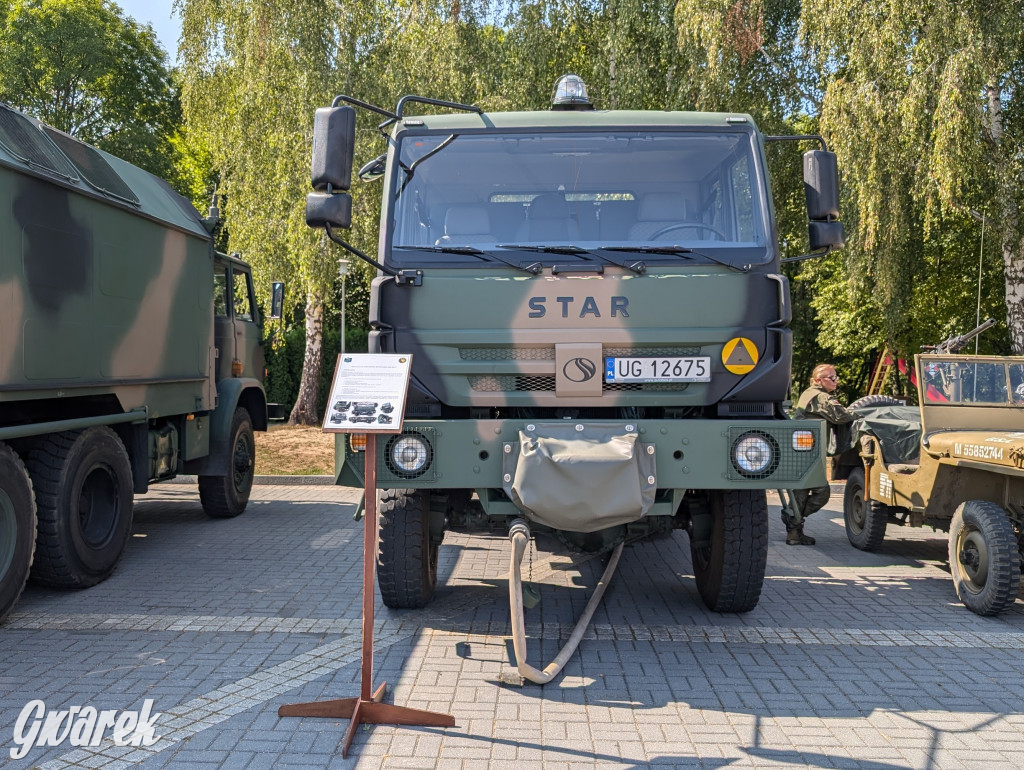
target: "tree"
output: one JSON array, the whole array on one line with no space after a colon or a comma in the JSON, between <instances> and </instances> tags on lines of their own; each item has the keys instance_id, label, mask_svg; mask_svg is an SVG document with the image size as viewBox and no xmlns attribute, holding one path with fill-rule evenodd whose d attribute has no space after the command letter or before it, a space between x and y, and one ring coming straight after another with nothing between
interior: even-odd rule
<instances>
[{"instance_id":1,"label":"tree","mask_svg":"<svg viewBox=\"0 0 1024 770\"><path fill-rule=\"evenodd\" d=\"M744 84L758 81L769 106L792 121L803 115L836 149L844 176L844 218L849 239L844 256L802 269L798 275L816 284L814 303L820 323L818 340L824 347L850 356L887 342L907 354L953 330L971 328L976 312L977 227L967 215L970 208L983 210L1002 249L1006 317L1014 351L1024 351L1024 247L1019 210L1022 194L1019 81L1024 64L1020 0L985 3L807 0L680 0L676 16L681 46L692 53L705 74L704 98L711 102L717 92L744 98ZM983 281L988 290L981 305L992 308L994 285Z\"/></svg>"},{"instance_id":2,"label":"tree","mask_svg":"<svg viewBox=\"0 0 1024 770\"><path fill-rule=\"evenodd\" d=\"M111 0L14 0L0 7L0 99L63 131L163 177L173 178L176 153L170 141L180 122L180 107L165 56L150 26L141 26L125 16Z\"/></svg>"},{"instance_id":3,"label":"tree","mask_svg":"<svg viewBox=\"0 0 1024 770\"><path fill-rule=\"evenodd\" d=\"M1024 29L1021 0L982 2L826 2L811 0L803 6L804 43L827 84L821 112L822 127L833 136L846 166L858 212L859 231L858 268L875 276L883 291L883 302L896 300L906 308L931 246L949 241L955 231L974 227L967 215L971 207L986 212L1002 251L1005 293L1005 313L1012 351L1024 354L1024 239L1020 208L1024 194L1021 124L1021 76L1024 72ZM890 335L900 336L901 329L889 328Z\"/></svg>"},{"instance_id":4,"label":"tree","mask_svg":"<svg viewBox=\"0 0 1024 770\"><path fill-rule=\"evenodd\" d=\"M208 150L218 174L231 249L241 252L253 265L258 284L266 291L271 280L285 280L304 320L306 345L299 393L289 420L294 423L319 424L318 391L324 365L323 322L342 253L319 231L313 231L304 224L304 201L309 188L309 162L314 109L330 103L337 87L359 90L363 76L355 61L358 52L372 46L376 31L371 21L376 9L372 2L322 2L318 0L278 0L269 3L250 0L182 0L177 5L182 14L182 100L188 125ZM356 216L362 219L365 203L354 190ZM357 233L354 239L365 251L370 240Z\"/></svg>"}]
</instances>

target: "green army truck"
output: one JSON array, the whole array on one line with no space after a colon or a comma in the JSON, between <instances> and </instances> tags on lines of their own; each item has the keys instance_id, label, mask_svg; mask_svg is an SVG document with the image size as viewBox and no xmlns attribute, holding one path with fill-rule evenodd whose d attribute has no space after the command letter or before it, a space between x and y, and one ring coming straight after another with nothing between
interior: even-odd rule
<instances>
[{"instance_id":1,"label":"green army truck","mask_svg":"<svg viewBox=\"0 0 1024 770\"><path fill-rule=\"evenodd\" d=\"M377 482L381 495L377 572L382 601L390 607L422 607L434 594L438 553L444 532L502 528L523 517L534 530L555 533L568 547L597 553L626 542L683 529L689 534L696 582L705 604L717 611L748 611L758 603L766 564L768 521L765 489L809 487L825 483L820 420L786 420L782 407L792 374L789 281L781 274L779 240L765 158L765 137L747 114L593 110L580 79L569 75L558 82L551 111L493 113L468 105L406 95L392 112L343 95L316 113L311 194L307 198L307 222L379 269L371 290L369 351L412 355L411 381L403 432L378 442ZM351 225L351 172L357 107L382 115L387 152L363 166L359 177L384 181L377 260L346 244L334 230ZM835 155L812 149L804 158L812 250L820 253L842 245ZM336 482L360 487L366 461L358 434L337 438ZM438 115L405 115L413 102L441 108Z\"/></svg>"},{"instance_id":2,"label":"green army truck","mask_svg":"<svg viewBox=\"0 0 1024 770\"><path fill-rule=\"evenodd\" d=\"M87 587L109 577L122 554L132 527L133 493L146 493L149 484L183 474L197 474L203 509L212 517L234 517L245 509L253 480L254 431L267 429L260 326L249 267L239 259L214 252L212 235L217 217L206 219L162 180L0 104L0 621L12 609L28 578L53 587Z\"/></svg>"}]
</instances>

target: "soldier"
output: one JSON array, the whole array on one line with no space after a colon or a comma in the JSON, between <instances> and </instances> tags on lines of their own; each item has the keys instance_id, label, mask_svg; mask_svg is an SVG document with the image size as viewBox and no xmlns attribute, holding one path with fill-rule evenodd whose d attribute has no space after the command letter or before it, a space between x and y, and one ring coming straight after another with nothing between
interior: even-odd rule
<instances>
[{"instance_id":1,"label":"soldier","mask_svg":"<svg viewBox=\"0 0 1024 770\"><path fill-rule=\"evenodd\" d=\"M838 380L834 366L830 364L818 364L812 372L810 387L800 395L793 417L798 419L817 417L829 423L830 429L853 421L857 416L841 404L833 394L836 389ZM814 545L815 539L803 533L803 523L806 518L823 507L830 498L830 486L824 486L793 491L793 500L798 512L796 518L783 507L782 519L787 529L786 544L791 545Z\"/></svg>"}]
</instances>

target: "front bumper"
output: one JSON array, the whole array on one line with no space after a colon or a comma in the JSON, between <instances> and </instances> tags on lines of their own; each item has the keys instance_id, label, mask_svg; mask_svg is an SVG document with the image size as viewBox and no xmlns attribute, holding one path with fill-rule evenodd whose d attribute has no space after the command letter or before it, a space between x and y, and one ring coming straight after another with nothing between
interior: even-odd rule
<instances>
[{"instance_id":1,"label":"front bumper","mask_svg":"<svg viewBox=\"0 0 1024 770\"><path fill-rule=\"evenodd\" d=\"M644 444L655 447L657 489L802 489L826 484L823 451L825 444L825 424L819 420L647 420L621 421L624 428L633 427ZM430 445L430 462L417 474L403 474L387 456L395 436L383 435L377 438L377 483L379 488L500 489L504 484L503 457L506 445L519 443L519 432L532 423L526 420L465 420L431 421L413 420L404 422L403 433L419 433ZM752 476L743 474L731 458L733 444L751 431L767 437L779 453L769 472ZM337 434L335 470L337 485L363 487L365 453L352 451L348 434ZM797 451L793 446L794 431L810 431L815 437L812 449ZM592 420L565 421L587 426Z\"/></svg>"}]
</instances>

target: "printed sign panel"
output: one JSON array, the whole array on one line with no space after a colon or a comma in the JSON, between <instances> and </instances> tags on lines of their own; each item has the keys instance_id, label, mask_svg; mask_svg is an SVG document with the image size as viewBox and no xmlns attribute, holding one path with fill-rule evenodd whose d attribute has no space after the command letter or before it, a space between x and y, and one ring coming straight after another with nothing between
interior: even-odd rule
<instances>
[{"instance_id":1,"label":"printed sign panel","mask_svg":"<svg viewBox=\"0 0 1024 770\"><path fill-rule=\"evenodd\" d=\"M407 354L342 354L338 358L329 400L324 415L323 432L354 433L401 433L405 405L410 377L412 356Z\"/></svg>"}]
</instances>

